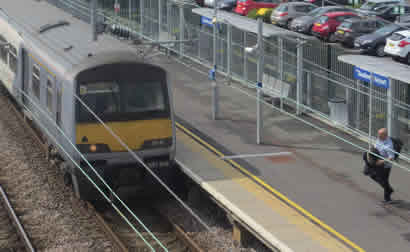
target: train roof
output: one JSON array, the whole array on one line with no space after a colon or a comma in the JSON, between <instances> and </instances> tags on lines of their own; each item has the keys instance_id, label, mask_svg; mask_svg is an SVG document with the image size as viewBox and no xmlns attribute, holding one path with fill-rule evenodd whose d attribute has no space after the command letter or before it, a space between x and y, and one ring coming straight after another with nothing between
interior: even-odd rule
<instances>
[{"instance_id":1,"label":"train roof","mask_svg":"<svg viewBox=\"0 0 410 252\"><path fill-rule=\"evenodd\" d=\"M17 31L23 39L25 47L34 50L43 60L52 65L53 70L60 72L60 74L74 76L73 71L78 72L90 66L96 65L96 59L102 64L111 63L115 60L119 60L119 55L126 56L126 61L132 60L139 61L136 48L121 42L109 35L103 34L99 35L97 42L92 40L92 33L90 25L74 17L60 9L44 1L22 0L1 0L0 8L8 17L8 21Z\"/></svg>"}]
</instances>

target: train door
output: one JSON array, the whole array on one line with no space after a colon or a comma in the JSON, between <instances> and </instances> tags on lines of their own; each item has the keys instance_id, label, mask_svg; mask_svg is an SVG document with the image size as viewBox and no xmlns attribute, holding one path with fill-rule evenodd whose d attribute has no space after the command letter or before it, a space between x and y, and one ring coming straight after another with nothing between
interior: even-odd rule
<instances>
[{"instance_id":1,"label":"train door","mask_svg":"<svg viewBox=\"0 0 410 252\"><path fill-rule=\"evenodd\" d=\"M22 76L21 81L22 79L21 90L22 90L21 97L23 104L27 104L27 99L26 95L28 94L29 80L29 74L30 70L29 65L29 60L27 51L24 49L22 49L22 58L21 56L22 62Z\"/></svg>"}]
</instances>

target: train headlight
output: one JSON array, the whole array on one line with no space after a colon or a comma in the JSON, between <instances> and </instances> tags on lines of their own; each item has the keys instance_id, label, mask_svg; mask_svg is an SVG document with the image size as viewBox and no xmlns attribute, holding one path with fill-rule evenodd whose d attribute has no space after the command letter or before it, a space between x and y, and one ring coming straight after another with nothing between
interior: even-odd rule
<instances>
[{"instance_id":1,"label":"train headlight","mask_svg":"<svg viewBox=\"0 0 410 252\"><path fill-rule=\"evenodd\" d=\"M91 145L90 146L90 152L96 152L97 150L97 146L93 144Z\"/></svg>"},{"instance_id":2,"label":"train headlight","mask_svg":"<svg viewBox=\"0 0 410 252\"><path fill-rule=\"evenodd\" d=\"M78 144L77 146L80 152L83 153L104 153L111 152L111 151L108 146L109 145L103 144Z\"/></svg>"},{"instance_id":3,"label":"train headlight","mask_svg":"<svg viewBox=\"0 0 410 252\"><path fill-rule=\"evenodd\" d=\"M170 147L172 144L172 138L165 138L163 139L156 139L148 140L144 141L142 148L143 149L157 148L166 147Z\"/></svg>"}]
</instances>

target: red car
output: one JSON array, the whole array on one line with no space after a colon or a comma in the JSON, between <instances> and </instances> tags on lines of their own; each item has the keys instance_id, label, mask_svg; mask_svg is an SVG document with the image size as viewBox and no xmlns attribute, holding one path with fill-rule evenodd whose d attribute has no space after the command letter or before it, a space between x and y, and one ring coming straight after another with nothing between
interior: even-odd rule
<instances>
[{"instance_id":1,"label":"red car","mask_svg":"<svg viewBox=\"0 0 410 252\"><path fill-rule=\"evenodd\" d=\"M335 33L337 27L345 20L353 17L357 17L357 14L350 12L330 12L328 13L323 15L318 18L314 24L312 30L312 34L321 39L327 40L331 42L335 42L336 38L334 33Z\"/></svg>"},{"instance_id":2,"label":"red car","mask_svg":"<svg viewBox=\"0 0 410 252\"><path fill-rule=\"evenodd\" d=\"M238 0L237 3L235 10L236 13L245 16L253 9L268 8L275 8L280 4L279 0Z\"/></svg>"}]
</instances>

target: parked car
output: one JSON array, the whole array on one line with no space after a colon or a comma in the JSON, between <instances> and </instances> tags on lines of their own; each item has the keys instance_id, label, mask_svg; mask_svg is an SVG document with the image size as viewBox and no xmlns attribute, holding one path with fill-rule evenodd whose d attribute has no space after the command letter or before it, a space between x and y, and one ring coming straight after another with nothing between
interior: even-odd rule
<instances>
[{"instance_id":1,"label":"parked car","mask_svg":"<svg viewBox=\"0 0 410 252\"><path fill-rule=\"evenodd\" d=\"M335 35L336 41L341 42L345 46L354 47L354 40L358 37L362 35L371 33L387 25L388 22L376 17L368 18L361 18L355 17L357 18L348 19L338 26Z\"/></svg>"},{"instance_id":2,"label":"parked car","mask_svg":"<svg viewBox=\"0 0 410 252\"><path fill-rule=\"evenodd\" d=\"M334 6L338 5L345 6L350 4L349 1L350 0L305 0L303 1L311 3L317 6Z\"/></svg>"},{"instance_id":3,"label":"parked car","mask_svg":"<svg viewBox=\"0 0 410 252\"><path fill-rule=\"evenodd\" d=\"M238 0L237 3L235 10L234 9L235 13L246 16L252 9L269 8L275 8L280 4L280 0Z\"/></svg>"},{"instance_id":4,"label":"parked car","mask_svg":"<svg viewBox=\"0 0 410 252\"><path fill-rule=\"evenodd\" d=\"M375 11L378 8L382 6L388 5L392 5L400 3L405 3L405 0L368 0L358 9L356 10L359 12L365 14L369 12Z\"/></svg>"},{"instance_id":5,"label":"parked car","mask_svg":"<svg viewBox=\"0 0 410 252\"><path fill-rule=\"evenodd\" d=\"M362 11L361 13L365 15L377 16L391 22L394 22L397 18L398 17L402 15L410 14L410 5L406 4L391 4L387 5L383 5L374 9L374 11Z\"/></svg>"},{"instance_id":6,"label":"parked car","mask_svg":"<svg viewBox=\"0 0 410 252\"><path fill-rule=\"evenodd\" d=\"M405 30L401 31L395 32L391 36L387 38L386 43L384 50L386 54L390 55L396 60L401 60L406 59L407 63L410 64L410 30Z\"/></svg>"},{"instance_id":7,"label":"parked car","mask_svg":"<svg viewBox=\"0 0 410 252\"><path fill-rule=\"evenodd\" d=\"M313 27L312 30L312 34L317 37L321 39L330 41L331 42L335 42L335 32L337 27L345 20L350 18L357 17L357 14L356 14L352 12L331 12L323 15L315 22Z\"/></svg>"},{"instance_id":8,"label":"parked car","mask_svg":"<svg viewBox=\"0 0 410 252\"><path fill-rule=\"evenodd\" d=\"M237 0L217 0L217 8L220 9L227 10L231 10L235 8L237 3ZM204 6L214 8L215 0L204 0Z\"/></svg>"},{"instance_id":9,"label":"parked car","mask_svg":"<svg viewBox=\"0 0 410 252\"><path fill-rule=\"evenodd\" d=\"M386 39L389 37L395 32L400 31L406 29L398 24L389 24L369 34L363 35L355 39L354 46L359 49L363 53L370 54L374 54L377 56L381 57L385 56L384 47L385 49Z\"/></svg>"},{"instance_id":10,"label":"parked car","mask_svg":"<svg viewBox=\"0 0 410 252\"><path fill-rule=\"evenodd\" d=\"M294 19L293 20L290 25L290 29L297 32L303 33L310 34L314 22L321 16L327 13L334 12L354 12L353 9L347 7L339 6L327 6L325 7L320 7L313 10L307 14L308 15L298 17Z\"/></svg>"},{"instance_id":11,"label":"parked car","mask_svg":"<svg viewBox=\"0 0 410 252\"><path fill-rule=\"evenodd\" d=\"M272 24L275 24L279 26L289 27L290 26L290 22L295 18L299 16L305 15L309 12L316 8L318 8L314 5L309 3L299 2L292 2L288 3L283 3L281 4L272 12L271 19Z\"/></svg>"},{"instance_id":12,"label":"parked car","mask_svg":"<svg viewBox=\"0 0 410 252\"><path fill-rule=\"evenodd\" d=\"M397 16L395 22L396 23L402 23L407 24L405 23L410 23L410 14L408 14L406 15Z\"/></svg>"}]
</instances>

